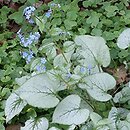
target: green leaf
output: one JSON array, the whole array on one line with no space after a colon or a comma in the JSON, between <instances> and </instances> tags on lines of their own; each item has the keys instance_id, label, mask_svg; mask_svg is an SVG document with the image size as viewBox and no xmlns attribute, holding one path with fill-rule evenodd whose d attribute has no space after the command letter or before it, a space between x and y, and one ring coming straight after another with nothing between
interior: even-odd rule
<instances>
[{"instance_id":1,"label":"green leaf","mask_svg":"<svg viewBox=\"0 0 130 130\"><path fill-rule=\"evenodd\" d=\"M51 128L48 129L50 130L60 130L60 129L55 127L51 127Z\"/></svg>"},{"instance_id":2,"label":"green leaf","mask_svg":"<svg viewBox=\"0 0 130 130\"><path fill-rule=\"evenodd\" d=\"M108 31L104 31L103 34L103 36L105 39L110 41L115 39L116 38L115 34L111 33L113 32Z\"/></svg>"},{"instance_id":3,"label":"green leaf","mask_svg":"<svg viewBox=\"0 0 130 130\"><path fill-rule=\"evenodd\" d=\"M7 76L3 77L1 79L2 82L7 82L11 80L11 77Z\"/></svg>"},{"instance_id":4,"label":"green leaf","mask_svg":"<svg viewBox=\"0 0 130 130\"><path fill-rule=\"evenodd\" d=\"M69 126L70 127L66 130L75 130L76 126L77 125L73 125Z\"/></svg>"},{"instance_id":5,"label":"green leaf","mask_svg":"<svg viewBox=\"0 0 130 130\"><path fill-rule=\"evenodd\" d=\"M56 25L61 25L62 22L61 18L54 18L51 23L53 26Z\"/></svg>"},{"instance_id":6,"label":"green leaf","mask_svg":"<svg viewBox=\"0 0 130 130\"><path fill-rule=\"evenodd\" d=\"M74 51L75 45L73 41L67 41L66 42L65 41L63 45L63 49L67 54L67 52Z\"/></svg>"},{"instance_id":7,"label":"green leaf","mask_svg":"<svg viewBox=\"0 0 130 130\"><path fill-rule=\"evenodd\" d=\"M91 24L91 26L92 28L97 26L98 22L99 24L99 19L101 15L93 11L91 14L91 15L86 21L87 24Z\"/></svg>"},{"instance_id":8,"label":"green leaf","mask_svg":"<svg viewBox=\"0 0 130 130\"><path fill-rule=\"evenodd\" d=\"M130 123L126 121L120 121L118 124L118 129L121 130L129 130L130 128Z\"/></svg>"},{"instance_id":9,"label":"green leaf","mask_svg":"<svg viewBox=\"0 0 130 130\"><path fill-rule=\"evenodd\" d=\"M119 117L118 112L118 111L116 107L112 107L109 113L108 118L111 122L111 124L110 125L116 129L116 123L118 120L118 115Z\"/></svg>"},{"instance_id":10,"label":"green leaf","mask_svg":"<svg viewBox=\"0 0 130 130\"><path fill-rule=\"evenodd\" d=\"M90 122L85 123L84 125L82 125L80 130L93 130L93 124Z\"/></svg>"},{"instance_id":11,"label":"green leaf","mask_svg":"<svg viewBox=\"0 0 130 130\"><path fill-rule=\"evenodd\" d=\"M32 63L30 67L30 71L36 70L37 66L38 65L42 65L41 62L41 58L36 58Z\"/></svg>"},{"instance_id":12,"label":"green leaf","mask_svg":"<svg viewBox=\"0 0 130 130\"><path fill-rule=\"evenodd\" d=\"M9 14L9 19L11 19L15 20L15 22L19 24L23 22L23 12L21 11L19 11L14 13L10 15Z\"/></svg>"},{"instance_id":13,"label":"green leaf","mask_svg":"<svg viewBox=\"0 0 130 130\"><path fill-rule=\"evenodd\" d=\"M0 130L5 130L4 124L3 126L0 122Z\"/></svg>"},{"instance_id":14,"label":"green leaf","mask_svg":"<svg viewBox=\"0 0 130 130\"><path fill-rule=\"evenodd\" d=\"M45 44L38 49L43 53L46 53L47 57L48 61L49 60L53 59L56 55L56 48L54 43L47 43Z\"/></svg>"},{"instance_id":15,"label":"green leaf","mask_svg":"<svg viewBox=\"0 0 130 130\"><path fill-rule=\"evenodd\" d=\"M101 120L102 120L102 117L96 113L94 112L93 111L90 115L90 118L93 122L95 127L96 125L97 127L97 123Z\"/></svg>"},{"instance_id":16,"label":"green leaf","mask_svg":"<svg viewBox=\"0 0 130 130\"><path fill-rule=\"evenodd\" d=\"M16 83L20 86L24 84L30 77L31 76L24 76L20 78L17 78L15 79Z\"/></svg>"},{"instance_id":17,"label":"green leaf","mask_svg":"<svg viewBox=\"0 0 130 130\"><path fill-rule=\"evenodd\" d=\"M70 51L70 52L57 55L54 59L53 63L55 67L62 67L66 65L70 62L71 57L73 53L73 51Z\"/></svg>"},{"instance_id":18,"label":"green leaf","mask_svg":"<svg viewBox=\"0 0 130 130\"><path fill-rule=\"evenodd\" d=\"M36 23L39 28L39 29L41 32L42 33L45 27L45 21L41 15L40 17L36 17Z\"/></svg>"},{"instance_id":19,"label":"green leaf","mask_svg":"<svg viewBox=\"0 0 130 130\"><path fill-rule=\"evenodd\" d=\"M78 53L79 53L85 58L84 62L88 65L94 66L97 65L102 65L103 67L107 67L110 63L110 56L109 49L106 44L106 41L101 37L92 36L88 35L82 35L80 36L76 36L75 41L75 43L80 46L81 46L81 50L79 51L78 49Z\"/></svg>"},{"instance_id":20,"label":"green leaf","mask_svg":"<svg viewBox=\"0 0 130 130\"><path fill-rule=\"evenodd\" d=\"M5 109L6 122L10 121L13 117L21 112L23 108L27 105L26 101L22 100L17 94L13 93L9 96L9 97L6 102Z\"/></svg>"},{"instance_id":21,"label":"green leaf","mask_svg":"<svg viewBox=\"0 0 130 130\"><path fill-rule=\"evenodd\" d=\"M68 96L59 103L55 110L53 114L53 123L57 123L61 124L70 125L74 124L77 125L84 123L88 118L89 114L89 110L87 109L81 109L80 106L81 98L77 95L70 95Z\"/></svg>"},{"instance_id":22,"label":"green leaf","mask_svg":"<svg viewBox=\"0 0 130 130\"><path fill-rule=\"evenodd\" d=\"M86 30L82 28L79 28L78 30L82 36L83 35L86 33Z\"/></svg>"},{"instance_id":23,"label":"green leaf","mask_svg":"<svg viewBox=\"0 0 130 130\"><path fill-rule=\"evenodd\" d=\"M39 1L37 0L28 0L28 2L32 3L30 4L34 4Z\"/></svg>"},{"instance_id":24,"label":"green leaf","mask_svg":"<svg viewBox=\"0 0 130 130\"><path fill-rule=\"evenodd\" d=\"M14 2L18 2L20 0L11 0Z\"/></svg>"},{"instance_id":25,"label":"green leaf","mask_svg":"<svg viewBox=\"0 0 130 130\"><path fill-rule=\"evenodd\" d=\"M93 35L97 36L101 36L102 34L102 30L97 28L94 28L91 33Z\"/></svg>"},{"instance_id":26,"label":"green leaf","mask_svg":"<svg viewBox=\"0 0 130 130\"><path fill-rule=\"evenodd\" d=\"M128 28L124 30L119 36L117 40L117 44L119 48L124 49L128 48L130 45L130 28Z\"/></svg>"},{"instance_id":27,"label":"green leaf","mask_svg":"<svg viewBox=\"0 0 130 130\"><path fill-rule=\"evenodd\" d=\"M83 1L83 6L86 7L91 6L94 2L94 0L86 0L88 1Z\"/></svg>"},{"instance_id":28,"label":"green leaf","mask_svg":"<svg viewBox=\"0 0 130 130\"><path fill-rule=\"evenodd\" d=\"M18 89L18 93L22 99L26 100L28 104L29 104L35 107L44 108L52 108L56 106L59 102L59 100L56 96L56 92L64 89L64 87L60 85L59 81L54 81L49 78L46 74L39 74L37 75L36 75L32 77L28 80Z\"/></svg>"},{"instance_id":29,"label":"green leaf","mask_svg":"<svg viewBox=\"0 0 130 130\"><path fill-rule=\"evenodd\" d=\"M3 6L0 10L0 25L2 23L6 23L8 19L8 17L7 16L10 10L11 9L6 6Z\"/></svg>"},{"instance_id":30,"label":"green leaf","mask_svg":"<svg viewBox=\"0 0 130 130\"><path fill-rule=\"evenodd\" d=\"M10 93L10 89L8 88L3 88L1 94L2 97L6 96L5 95Z\"/></svg>"},{"instance_id":31,"label":"green leaf","mask_svg":"<svg viewBox=\"0 0 130 130\"><path fill-rule=\"evenodd\" d=\"M76 20L77 16L77 12L75 11L71 11L67 12L67 19L72 20Z\"/></svg>"},{"instance_id":32,"label":"green leaf","mask_svg":"<svg viewBox=\"0 0 130 130\"><path fill-rule=\"evenodd\" d=\"M130 115L129 110L122 108L111 107L113 108L110 110L108 118L111 122L109 125L111 126L111 129L116 130L118 128L120 130L129 130L130 128Z\"/></svg>"},{"instance_id":33,"label":"green leaf","mask_svg":"<svg viewBox=\"0 0 130 130\"><path fill-rule=\"evenodd\" d=\"M107 94L107 91L114 88L116 84L116 82L114 78L110 75L106 73L96 73L98 74L94 74L86 77L82 80L86 83L79 84L79 87L83 89L86 89L87 91L90 95L92 97L96 100L99 101L107 101L111 99L113 97L109 94Z\"/></svg>"},{"instance_id":34,"label":"green leaf","mask_svg":"<svg viewBox=\"0 0 130 130\"><path fill-rule=\"evenodd\" d=\"M53 36L55 36L60 35L63 31L63 30L57 27L58 28L53 28L50 30L50 34Z\"/></svg>"},{"instance_id":35,"label":"green leaf","mask_svg":"<svg viewBox=\"0 0 130 130\"><path fill-rule=\"evenodd\" d=\"M65 26L67 30L71 30L72 28L73 27L77 25L77 22L67 19L64 21Z\"/></svg>"},{"instance_id":36,"label":"green leaf","mask_svg":"<svg viewBox=\"0 0 130 130\"><path fill-rule=\"evenodd\" d=\"M113 99L114 102L117 103L125 103L130 100L130 87L124 87L120 92L116 93L116 94Z\"/></svg>"},{"instance_id":37,"label":"green leaf","mask_svg":"<svg viewBox=\"0 0 130 130\"><path fill-rule=\"evenodd\" d=\"M3 76L4 78L4 75L5 71L0 69L0 80Z\"/></svg>"},{"instance_id":38,"label":"green leaf","mask_svg":"<svg viewBox=\"0 0 130 130\"><path fill-rule=\"evenodd\" d=\"M22 129L20 130L47 130L49 125L48 120L44 117L37 119L33 119L33 118L29 120L28 119L25 123L25 126L20 128Z\"/></svg>"},{"instance_id":39,"label":"green leaf","mask_svg":"<svg viewBox=\"0 0 130 130\"><path fill-rule=\"evenodd\" d=\"M129 54L128 50L121 50L118 54L119 58L124 58L128 56L129 56Z\"/></svg>"},{"instance_id":40,"label":"green leaf","mask_svg":"<svg viewBox=\"0 0 130 130\"><path fill-rule=\"evenodd\" d=\"M105 9L107 13L107 17L111 17L116 15L116 11L118 11L118 7L116 6L107 6Z\"/></svg>"},{"instance_id":41,"label":"green leaf","mask_svg":"<svg viewBox=\"0 0 130 130\"><path fill-rule=\"evenodd\" d=\"M102 125L96 128L98 129L95 130L110 130L110 128L106 125Z\"/></svg>"}]
</instances>

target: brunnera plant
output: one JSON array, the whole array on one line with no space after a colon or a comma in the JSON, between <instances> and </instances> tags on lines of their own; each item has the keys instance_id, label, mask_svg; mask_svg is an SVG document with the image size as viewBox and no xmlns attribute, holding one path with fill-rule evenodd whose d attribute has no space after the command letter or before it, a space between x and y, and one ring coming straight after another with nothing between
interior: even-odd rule
<instances>
[{"instance_id":1,"label":"brunnera plant","mask_svg":"<svg viewBox=\"0 0 130 130\"><path fill-rule=\"evenodd\" d=\"M43 109L55 108L52 118L52 123L55 123L67 125L79 125L85 122L90 118L89 116L93 109L93 104L89 104L91 100L95 100L103 102L106 102L112 99L112 97L107 91L114 88L116 84L115 79L110 75L102 71L101 65L105 67L109 65L110 59L109 48L107 47L103 38L86 35L76 36L73 43L73 41L67 41L63 44L67 48L64 52L57 55L53 58L53 63L50 69L43 70L41 65L46 66L48 59L46 61L44 65L43 65L42 61L43 59L39 57L39 58L34 59L31 65L31 71L33 68L35 72L29 76L25 76L19 79L16 79L16 81L21 87L15 91L11 94L6 103L5 114L6 112L6 120L7 122L12 119L15 115L19 114L28 103L29 105ZM31 119L25 123L25 127L20 129L29 129L31 126L33 130L35 126L39 130L40 129L48 129L48 121L45 117L41 117L36 124L33 120L35 119ZM61 98L60 96L64 89L72 90L72 94L68 94L68 96ZM82 89L85 92L83 100L81 96L73 91L78 90L78 89ZM37 67L41 67L38 70ZM75 61L78 62L76 65Z\"/></svg>"},{"instance_id":2,"label":"brunnera plant","mask_svg":"<svg viewBox=\"0 0 130 130\"><path fill-rule=\"evenodd\" d=\"M120 92L116 94L114 98L112 96L111 90L115 88L116 84L116 80L109 74L103 71L103 67L109 66L111 60L108 46L106 45L106 41L101 37L97 36L83 35L75 36L74 40L70 41L70 40L63 42L62 44L52 38L52 41L42 45L41 47L37 46L41 35L38 31L34 33L30 33L28 37L25 37L20 30L18 33L18 36L20 40L20 43L26 51L21 52L22 57L25 59L30 69L31 74L16 79L16 82L20 87L11 94L7 100L5 108L6 122L8 122L22 111L25 106L30 105L49 112L52 119L48 118L48 114L44 114L39 117L35 116L26 121L24 127L21 127L21 130L60 130L60 128L55 126L56 124L68 126L67 130L74 130L78 125L81 130L93 129L100 130L125 130L123 129L130 130L130 114L128 110L123 108L116 108L115 104L120 102L123 103L129 101L130 98L121 96L129 91L130 91L130 84L126 85ZM45 17L41 17L41 16L33 18L31 17L35 10L35 8L30 6L24 10L24 15L26 19L30 24L34 24L36 21L36 26L40 31L42 33L44 29L45 22L44 18L49 18L53 11L50 9L46 12ZM112 108L106 118L103 118L96 110L95 103L97 104L101 102L107 102L111 103ZM127 43L121 42L121 38L127 36L128 40L129 39L127 35L123 32L124 33L119 36L117 44L123 49L129 47L127 39L126 42ZM69 35L69 33L56 27L54 28L55 32L52 36L61 34ZM60 8L60 5L56 4L54 5L50 5Z\"/></svg>"}]
</instances>

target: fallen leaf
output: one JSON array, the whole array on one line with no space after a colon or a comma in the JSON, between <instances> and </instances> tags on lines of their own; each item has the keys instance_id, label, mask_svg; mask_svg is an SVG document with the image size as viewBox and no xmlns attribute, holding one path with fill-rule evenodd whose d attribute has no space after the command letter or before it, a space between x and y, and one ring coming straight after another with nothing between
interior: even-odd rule
<instances>
[{"instance_id":1,"label":"fallen leaf","mask_svg":"<svg viewBox=\"0 0 130 130\"><path fill-rule=\"evenodd\" d=\"M18 3L11 2L9 5L9 7L17 11L18 11L18 10L20 6Z\"/></svg>"},{"instance_id":2,"label":"fallen leaf","mask_svg":"<svg viewBox=\"0 0 130 130\"><path fill-rule=\"evenodd\" d=\"M53 0L44 0L44 3L47 4Z\"/></svg>"},{"instance_id":3,"label":"fallen leaf","mask_svg":"<svg viewBox=\"0 0 130 130\"><path fill-rule=\"evenodd\" d=\"M114 72L114 75L117 79L117 84L121 84L121 83L125 82L127 75L127 71L125 67L126 66L121 65L123 66L121 66L118 68L117 69L115 74Z\"/></svg>"},{"instance_id":4,"label":"fallen leaf","mask_svg":"<svg viewBox=\"0 0 130 130\"><path fill-rule=\"evenodd\" d=\"M124 65L119 66L117 69L110 68L107 68L106 71L111 74L116 78L117 84L118 85L126 81L126 78L128 74L127 75L127 70Z\"/></svg>"},{"instance_id":5,"label":"fallen leaf","mask_svg":"<svg viewBox=\"0 0 130 130\"><path fill-rule=\"evenodd\" d=\"M21 125L19 124L15 125L11 125L7 126L6 130L20 130Z\"/></svg>"},{"instance_id":6,"label":"fallen leaf","mask_svg":"<svg viewBox=\"0 0 130 130\"><path fill-rule=\"evenodd\" d=\"M43 1L40 1L32 5L35 6L37 8L41 6L43 3Z\"/></svg>"},{"instance_id":7,"label":"fallen leaf","mask_svg":"<svg viewBox=\"0 0 130 130\"><path fill-rule=\"evenodd\" d=\"M4 42L2 41L0 41L0 46L2 46Z\"/></svg>"}]
</instances>

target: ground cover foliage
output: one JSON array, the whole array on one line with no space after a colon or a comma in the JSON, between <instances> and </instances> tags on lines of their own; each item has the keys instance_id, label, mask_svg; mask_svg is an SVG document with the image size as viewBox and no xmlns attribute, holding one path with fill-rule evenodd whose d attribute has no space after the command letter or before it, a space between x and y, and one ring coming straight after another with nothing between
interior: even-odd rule
<instances>
[{"instance_id":1,"label":"ground cover foliage","mask_svg":"<svg viewBox=\"0 0 130 130\"><path fill-rule=\"evenodd\" d=\"M0 54L0 130L11 129L7 126L20 123L21 130L130 130L130 84L129 80L130 64L130 11L129 0L53 0L51 1L47 0L43 1L37 0L22 0L24 1L14 0L11 1L7 0L0 0Z\"/></svg>"}]
</instances>

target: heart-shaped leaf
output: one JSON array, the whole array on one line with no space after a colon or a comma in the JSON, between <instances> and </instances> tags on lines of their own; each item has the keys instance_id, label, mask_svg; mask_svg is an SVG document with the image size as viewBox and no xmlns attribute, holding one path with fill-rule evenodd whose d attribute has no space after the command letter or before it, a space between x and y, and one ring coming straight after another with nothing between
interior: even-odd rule
<instances>
[{"instance_id":1,"label":"heart-shaped leaf","mask_svg":"<svg viewBox=\"0 0 130 130\"><path fill-rule=\"evenodd\" d=\"M25 126L20 128L22 129L20 130L47 130L48 128L48 124L49 126L48 120L46 118L42 117L43 118L36 119L32 119L28 120L25 122Z\"/></svg>"},{"instance_id":2,"label":"heart-shaped leaf","mask_svg":"<svg viewBox=\"0 0 130 130\"><path fill-rule=\"evenodd\" d=\"M125 103L130 100L130 88L126 86L126 87L123 88L120 92L116 93L113 99L114 102L117 103Z\"/></svg>"},{"instance_id":3,"label":"heart-shaped leaf","mask_svg":"<svg viewBox=\"0 0 130 130\"><path fill-rule=\"evenodd\" d=\"M84 82L86 83L79 84L79 87L83 89L86 89L87 91L91 96L92 97L96 100L99 101L107 101L111 99L113 97L109 94L107 94L107 91L115 87L116 83L115 79L110 75L106 73L97 73L92 75L91 75L84 78Z\"/></svg>"},{"instance_id":4,"label":"heart-shaped leaf","mask_svg":"<svg viewBox=\"0 0 130 130\"><path fill-rule=\"evenodd\" d=\"M75 41L76 44L80 46L81 46L81 50L79 51L78 52L86 59L84 60L87 65L90 64L93 66L98 65L102 65L103 67L107 67L110 63L110 56L109 49L106 44L106 41L101 37L92 36L88 35L83 35L79 36L76 36Z\"/></svg>"},{"instance_id":5,"label":"heart-shaped leaf","mask_svg":"<svg viewBox=\"0 0 130 130\"><path fill-rule=\"evenodd\" d=\"M6 102L5 109L6 122L10 121L15 115L19 114L22 110L27 104L27 102L21 99L16 93L12 93L9 97Z\"/></svg>"},{"instance_id":6,"label":"heart-shaped leaf","mask_svg":"<svg viewBox=\"0 0 130 130\"><path fill-rule=\"evenodd\" d=\"M117 44L119 48L124 49L128 48L130 45L130 28L128 28L124 30L119 36L117 40Z\"/></svg>"},{"instance_id":7,"label":"heart-shaped leaf","mask_svg":"<svg viewBox=\"0 0 130 130\"><path fill-rule=\"evenodd\" d=\"M45 25L45 21L41 15L40 17L36 17L36 23L39 28L40 32L42 33L44 29Z\"/></svg>"},{"instance_id":8,"label":"heart-shaped leaf","mask_svg":"<svg viewBox=\"0 0 130 130\"><path fill-rule=\"evenodd\" d=\"M87 109L81 109L80 106L81 98L77 95L70 95L68 96L59 103L55 110L53 114L53 123L65 124L66 125L71 125L73 124L78 125L83 123L88 119L89 115L89 110Z\"/></svg>"},{"instance_id":9,"label":"heart-shaped leaf","mask_svg":"<svg viewBox=\"0 0 130 130\"><path fill-rule=\"evenodd\" d=\"M59 99L56 96L56 92L62 89L61 88L61 87L59 82L55 80L56 81L51 80L46 74L40 74L36 75L32 77L28 80L18 89L18 93L22 99L26 100L28 104L29 104L35 107L44 108L50 108L54 107L59 103Z\"/></svg>"}]
</instances>

